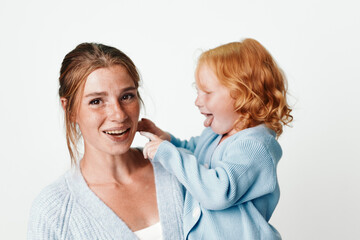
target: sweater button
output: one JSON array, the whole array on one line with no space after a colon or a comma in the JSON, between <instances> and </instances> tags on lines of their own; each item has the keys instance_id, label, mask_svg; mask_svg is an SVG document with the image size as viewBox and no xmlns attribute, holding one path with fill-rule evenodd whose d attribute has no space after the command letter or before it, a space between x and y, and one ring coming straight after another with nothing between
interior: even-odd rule
<instances>
[{"instance_id":1,"label":"sweater button","mask_svg":"<svg viewBox=\"0 0 360 240\"><path fill-rule=\"evenodd\" d=\"M200 211L201 213L200 207L196 207L195 209L194 207L192 214L193 218L198 218L200 215Z\"/></svg>"}]
</instances>

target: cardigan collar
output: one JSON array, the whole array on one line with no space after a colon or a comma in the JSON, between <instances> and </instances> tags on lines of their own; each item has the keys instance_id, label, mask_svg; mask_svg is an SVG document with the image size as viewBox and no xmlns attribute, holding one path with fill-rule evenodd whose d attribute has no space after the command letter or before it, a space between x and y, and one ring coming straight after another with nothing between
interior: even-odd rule
<instances>
[{"instance_id":1,"label":"cardigan collar","mask_svg":"<svg viewBox=\"0 0 360 240\"><path fill-rule=\"evenodd\" d=\"M98 221L109 234L112 234L114 239L123 239L136 240L138 239L135 234L131 231L124 221L119 218L95 193L91 191L81 173L79 166L76 166L67 173L66 178L70 190L79 204L97 221ZM175 224L179 225L181 222L182 210L182 206L178 206L175 202L179 202L179 199L173 199L180 197L175 192L176 185L177 181L168 173L167 173L159 163L153 163L153 166L155 178L157 201L159 211L159 215L163 231L163 239L173 239L172 236L178 236L179 232L174 233ZM182 231L181 226L177 226L177 230Z\"/></svg>"}]
</instances>

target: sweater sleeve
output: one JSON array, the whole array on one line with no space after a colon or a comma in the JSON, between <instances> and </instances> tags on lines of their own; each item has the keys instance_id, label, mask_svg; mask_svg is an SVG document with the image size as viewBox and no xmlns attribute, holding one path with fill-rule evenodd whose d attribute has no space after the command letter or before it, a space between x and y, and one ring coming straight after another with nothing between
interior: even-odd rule
<instances>
[{"instance_id":1,"label":"sweater sleeve","mask_svg":"<svg viewBox=\"0 0 360 240\"><path fill-rule=\"evenodd\" d=\"M193 153L194 153L195 149L196 148L199 137L200 136L190 138L189 140L181 140L177 138L171 134L170 133L171 139L170 143L171 142L175 146L179 148L183 148L188 150Z\"/></svg>"},{"instance_id":2,"label":"sweater sleeve","mask_svg":"<svg viewBox=\"0 0 360 240\"><path fill-rule=\"evenodd\" d=\"M63 191L58 191L64 186L60 185L50 185L41 191L34 201L31 208L30 213L28 225L27 238L29 240L53 240L62 239L66 238L66 231L69 218L68 204L70 199L70 193Z\"/></svg>"},{"instance_id":3,"label":"sweater sleeve","mask_svg":"<svg viewBox=\"0 0 360 240\"><path fill-rule=\"evenodd\" d=\"M169 142L164 141L159 147L153 161L158 161L170 172L174 174L196 200L205 208L212 210L220 210L257 198L273 191L276 186L276 170L270 154L264 144L255 140L244 140L231 142L221 157L222 159L209 169L199 164L195 156L187 151L177 148Z\"/></svg>"},{"instance_id":4,"label":"sweater sleeve","mask_svg":"<svg viewBox=\"0 0 360 240\"><path fill-rule=\"evenodd\" d=\"M56 235L56 231L55 230L51 225L52 225L50 221L38 210L36 206L33 206L31 210L28 225L27 239L30 240L46 240L44 239L54 240L58 239Z\"/></svg>"}]
</instances>

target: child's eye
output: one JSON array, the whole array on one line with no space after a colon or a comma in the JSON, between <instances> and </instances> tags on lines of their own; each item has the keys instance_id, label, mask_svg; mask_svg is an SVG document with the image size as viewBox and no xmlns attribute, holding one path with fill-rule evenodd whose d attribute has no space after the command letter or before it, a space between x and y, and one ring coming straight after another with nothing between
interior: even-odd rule
<instances>
[{"instance_id":1,"label":"child's eye","mask_svg":"<svg viewBox=\"0 0 360 240\"><path fill-rule=\"evenodd\" d=\"M204 90L198 90L197 93L199 95L207 95L212 93L212 92Z\"/></svg>"},{"instance_id":2,"label":"child's eye","mask_svg":"<svg viewBox=\"0 0 360 240\"><path fill-rule=\"evenodd\" d=\"M92 105L97 105L101 103L101 100L99 99L95 99L91 100L89 104Z\"/></svg>"},{"instance_id":3,"label":"child's eye","mask_svg":"<svg viewBox=\"0 0 360 240\"><path fill-rule=\"evenodd\" d=\"M131 93L126 93L128 94L124 94L121 98L122 101L127 101L132 100L135 96L135 94Z\"/></svg>"}]
</instances>

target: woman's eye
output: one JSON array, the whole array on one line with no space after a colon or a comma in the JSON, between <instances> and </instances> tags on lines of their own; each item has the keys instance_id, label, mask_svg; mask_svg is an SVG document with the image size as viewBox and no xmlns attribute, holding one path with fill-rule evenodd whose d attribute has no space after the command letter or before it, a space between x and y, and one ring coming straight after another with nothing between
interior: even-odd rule
<instances>
[{"instance_id":1,"label":"woman's eye","mask_svg":"<svg viewBox=\"0 0 360 240\"><path fill-rule=\"evenodd\" d=\"M91 100L89 104L92 105L96 105L100 104L101 100L99 99L95 99Z\"/></svg>"},{"instance_id":2,"label":"woman's eye","mask_svg":"<svg viewBox=\"0 0 360 240\"><path fill-rule=\"evenodd\" d=\"M135 96L134 94L130 93L128 94L126 94L121 97L121 100L126 101L133 99Z\"/></svg>"}]
</instances>

